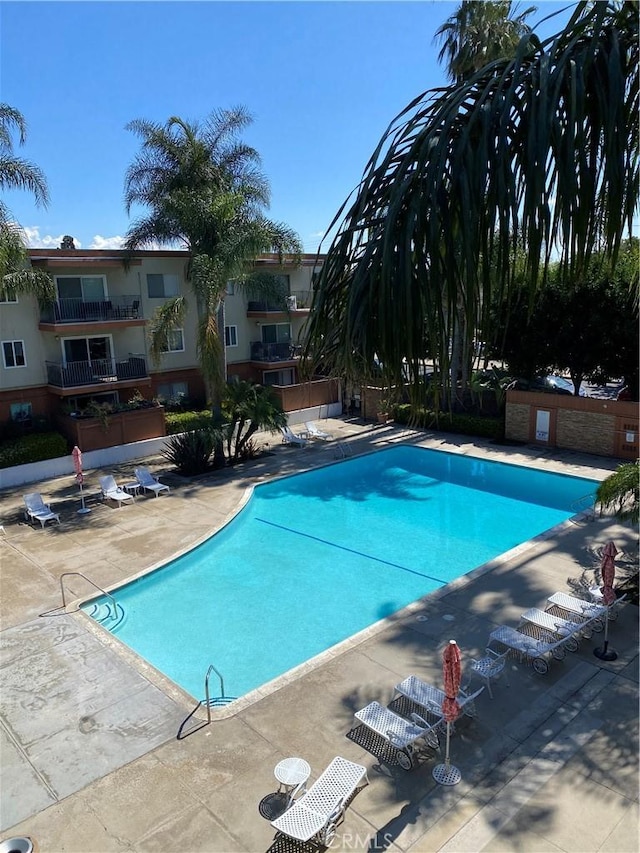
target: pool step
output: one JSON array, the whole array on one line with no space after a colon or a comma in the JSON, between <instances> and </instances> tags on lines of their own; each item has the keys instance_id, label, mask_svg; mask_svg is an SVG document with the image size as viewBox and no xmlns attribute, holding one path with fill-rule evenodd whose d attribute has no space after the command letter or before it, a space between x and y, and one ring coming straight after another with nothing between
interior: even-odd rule
<instances>
[{"instance_id":1,"label":"pool step","mask_svg":"<svg viewBox=\"0 0 640 853\"><path fill-rule=\"evenodd\" d=\"M98 602L94 603L93 607L88 613L89 616L107 629L112 630L120 624L124 618L124 610L122 606L116 602L112 603L108 601L104 602Z\"/></svg>"}]
</instances>

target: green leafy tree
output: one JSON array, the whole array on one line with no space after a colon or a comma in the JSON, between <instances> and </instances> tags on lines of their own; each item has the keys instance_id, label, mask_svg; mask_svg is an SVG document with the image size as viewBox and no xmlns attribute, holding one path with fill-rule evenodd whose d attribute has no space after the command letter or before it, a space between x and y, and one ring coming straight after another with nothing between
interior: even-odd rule
<instances>
[{"instance_id":1,"label":"green leafy tree","mask_svg":"<svg viewBox=\"0 0 640 853\"><path fill-rule=\"evenodd\" d=\"M420 95L395 118L372 155L354 198L346 201L330 226L339 226L317 281L313 308L308 327L307 354L331 371L357 379L380 359L389 385L400 383L405 363L417 374L425 340L443 382L451 375L449 344L459 333L468 352L476 328L488 328L492 296L513 290L518 248L527 247L522 275L531 299L556 252L566 282L579 280L594 252L601 251L607 260L615 258L626 230L630 231L638 199L638 17L636 4L580 3L563 31L541 43L533 34L519 41L514 58L493 62L457 85Z\"/></svg>"},{"instance_id":2,"label":"green leafy tree","mask_svg":"<svg viewBox=\"0 0 640 853\"><path fill-rule=\"evenodd\" d=\"M127 127L141 139L141 150L128 170L125 179L125 202L128 213L137 204L146 209L146 214L131 225L124 246L132 252L141 247L158 244L180 244L189 252L186 276L191 288L198 315L198 354L208 396L217 414L225 379L224 348L221 336L225 290L229 280L241 284L248 282L254 261L262 252L271 251L296 259L301 251L300 238L289 228L266 217L270 194L268 181L260 171L259 153L239 139L240 132L252 122L245 108L213 111L203 123L189 122L174 116L163 124L142 120L133 121ZM181 325L188 308L187 295L181 295L164 303L157 311L150 325L150 353L157 363L166 349L170 331Z\"/></svg>"},{"instance_id":3,"label":"green leafy tree","mask_svg":"<svg viewBox=\"0 0 640 853\"><path fill-rule=\"evenodd\" d=\"M250 455L253 437L258 430L275 431L287 425L287 417L279 400L271 388L250 382L228 383L223 401L223 410L227 423L227 451L230 462L236 462Z\"/></svg>"},{"instance_id":4,"label":"green leafy tree","mask_svg":"<svg viewBox=\"0 0 640 853\"><path fill-rule=\"evenodd\" d=\"M639 335L638 330L638 269L640 262L638 239L634 238L624 244L613 269L609 269L601 256L595 255L580 281L566 282L560 264L551 267L548 283L541 287L531 308L528 290L521 288L513 301L504 300L498 308L494 322L504 329L501 344L494 354L506 360L512 374L528 379L553 371L568 372L574 385L574 394L578 394L581 383L585 380L604 382L623 376L637 400Z\"/></svg>"},{"instance_id":5,"label":"green leafy tree","mask_svg":"<svg viewBox=\"0 0 640 853\"><path fill-rule=\"evenodd\" d=\"M11 219L10 211L4 202L0 200L0 294L5 295L14 295L21 292L34 294L42 302L51 301L55 296L54 284L50 276L42 271L29 269L28 256L23 233L18 224ZM33 194L36 204L46 207L49 201L48 187L43 173L38 166L15 154L13 138L17 131L19 145L26 143L26 122L20 112L3 102L0 106L0 190L24 190Z\"/></svg>"}]
</instances>

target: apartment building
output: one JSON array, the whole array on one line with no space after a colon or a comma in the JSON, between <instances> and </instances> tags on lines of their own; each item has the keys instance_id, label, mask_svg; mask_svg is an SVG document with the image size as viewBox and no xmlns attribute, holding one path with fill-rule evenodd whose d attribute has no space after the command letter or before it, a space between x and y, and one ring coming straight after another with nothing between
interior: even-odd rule
<instances>
[{"instance_id":1,"label":"apartment building","mask_svg":"<svg viewBox=\"0 0 640 853\"><path fill-rule=\"evenodd\" d=\"M126 402L137 391L148 399L204 398L204 387L196 350L197 319L195 301L184 274L189 254L183 251L140 251L126 265L124 251L94 250L30 249L31 266L47 271L55 281L56 302L40 306L34 296L21 294L0 304L0 337L2 356L0 367L0 421L28 421L37 415L52 416L58 411L83 410L92 401ZM272 303L261 301L230 281L224 302L224 333L227 376L285 388L297 384L301 338L311 299L313 273L319 261L315 255L304 255L299 265L281 265L276 255L265 255L256 262L257 269L277 276L286 298ZM183 327L174 331L160 364L153 363L149 356L148 325L156 309L166 300L179 294L186 295L189 307Z\"/></svg>"}]
</instances>

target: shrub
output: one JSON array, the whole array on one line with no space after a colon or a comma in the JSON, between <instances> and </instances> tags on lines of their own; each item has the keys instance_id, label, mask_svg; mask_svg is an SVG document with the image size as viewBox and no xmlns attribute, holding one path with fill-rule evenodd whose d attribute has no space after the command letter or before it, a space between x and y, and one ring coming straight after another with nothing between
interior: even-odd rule
<instances>
[{"instance_id":1,"label":"shrub","mask_svg":"<svg viewBox=\"0 0 640 853\"><path fill-rule=\"evenodd\" d=\"M60 433L54 432L36 433L20 437L3 443L0 449L0 468L6 468L18 465L36 462L64 456L69 452L66 439Z\"/></svg>"},{"instance_id":2,"label":"shrub","mask_svg":"<svg viewBox=\"0 0 640 853\"><path fill-rule=\"evenodd\" d=\"M408 404L402 404L394 407L394 420L399 423L410 424L420 428L457 433L494 439L501 439L503 426L501 418L485 417L465 414L440 412L422 408L414 409Z\"/></svg>"},{"instance_id":3,"label":"shrub","mask_svg":"<svg viewBox=\"0 0 640 853\"><path fill-rule=\"evenodd\" d=\"M182 475L189 476L204 473L210 469L210 458L216 442L220 437L216 430L209 428L190 431L179 435L172 435L161 455L175 466Z\"/></svg>"},{"instance_id":4,"label":"shrub","mask_svg":"<svg viewBox=\"0 0 640 853\"><path fill-rule=\"evenodd\" d=\"M210 428L212 421L212 415L209 409L204 411L172 412L165 412L166 429L168 435L174 435L178 433Z\"/></svg>"}]
</instances>

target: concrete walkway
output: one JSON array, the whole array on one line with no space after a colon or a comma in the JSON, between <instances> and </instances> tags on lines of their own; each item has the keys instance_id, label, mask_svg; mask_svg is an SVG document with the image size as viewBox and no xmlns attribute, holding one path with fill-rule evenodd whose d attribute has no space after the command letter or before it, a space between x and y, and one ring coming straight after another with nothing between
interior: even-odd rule
<instances>
[{"instance_id":1,"label":"concrete walkway","mask_svg":"<svg viewBox=\"0 0 640 853\"><path fill-rule=\"evenodd\" d=\"M598 549L611 537L626 554L636 555L635 533L607 518L573 523L452 584L305 665L258 695L213 712L215 721L178 740L176 736L195 704L181 691L79 613L40 616L60 607L60 575L80 571L107 589L195 544L235 513L248 487L269 477L330 463L344 452L354 454L401 442L601 479L617 466L615 461L578 454L493 446L474 440L343 420L321 422L336 440L304 449L285 448L272 438L269 456L232 470L188 482L164 470L162 459L148 460L172 488L170 495L139 497L134 507L112 508L96 500L98 471L87 474L88 516L77 515L78 491L71 477L34 486L61 511L62 525L32 528L21 520L22 492L0 492L2 583L0 653L1 738L0 839L28 835L46 853L132 851L299 851L302 847L276 836L269 822L283 806L272 768L287 755L301 755L311 764L313 780L336 754L366 765L371 783L355 796L332 844L332 850L459 851L637 851L638 842L638 610L627 605L609 631L618 658L604 663L592 655L603 636L597 634L543 676L512 660L507 678L495 684L493 701L485 691L477 701L477 718L458 721L451 745L451 760L462 772L462 783L450 789L436 785L430 771L442 758L427 750L416 769L406 774L376 739L353 727L353 712L374 699L386 704L393 698L393 686L412 672L437 685L441 679L441 650L449 637L457 638L466 659L480 655L494 624L516 624L523 609L544 606L545 598L596 565ZM92 594L87 582L75 574L64 581L69 599ZM114 472L119 480L129 480L133 466L128 465ZM202 711L188 725L206 722Z\"/></svg>"}]
</instances>

